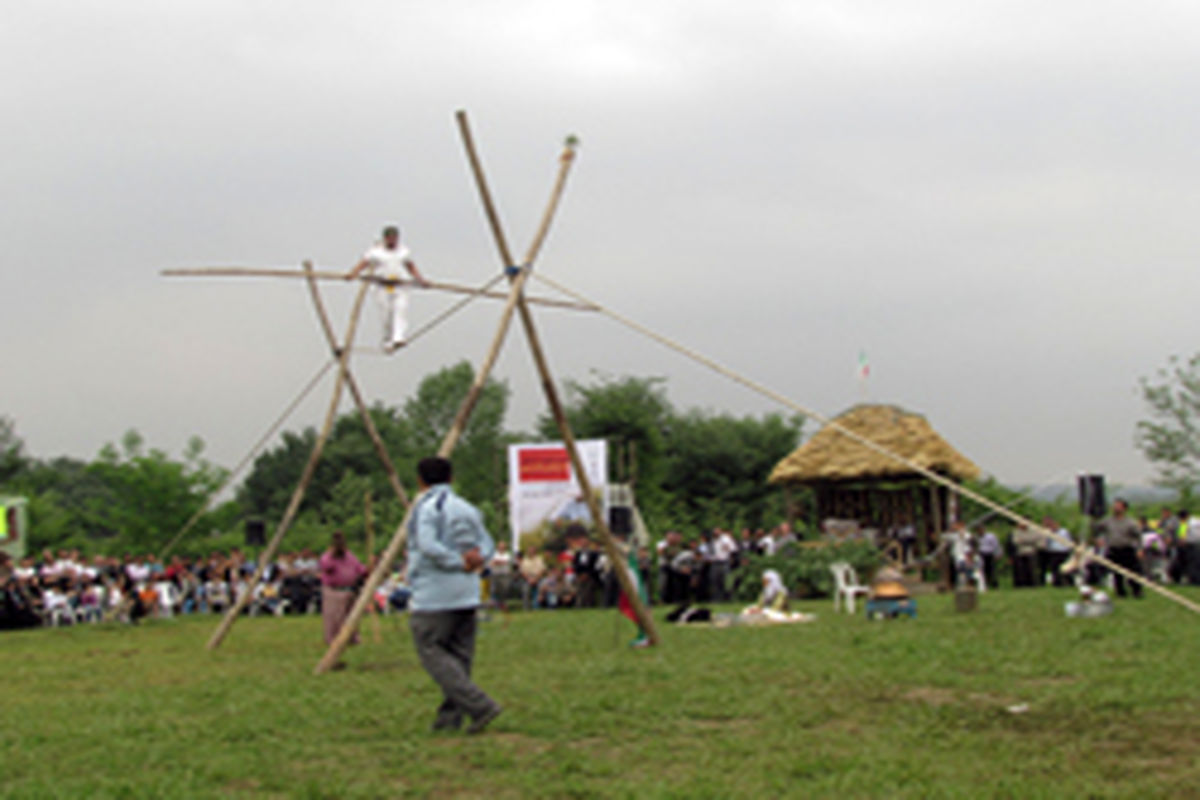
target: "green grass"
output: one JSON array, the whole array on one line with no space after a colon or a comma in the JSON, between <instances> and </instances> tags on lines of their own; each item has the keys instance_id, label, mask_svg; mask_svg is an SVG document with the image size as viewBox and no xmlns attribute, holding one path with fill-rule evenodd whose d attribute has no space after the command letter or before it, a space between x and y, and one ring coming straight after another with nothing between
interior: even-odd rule
<instances>
[{"instance_id":1,"label":"green grass","mask_svg":"<svg viewBox=\"0 0 1200 800\"><path fill-rule=\"evenodd\" d=\"M518 614L482 625L476 675L507 711L483 737L429 733L437 691L416 663L405 622L381 621L382 643L373 643L370 627L344 672L314 678L310 671L322 651L318 618L244 619L215 654L203 650L216 619L199 618L154 622L134 628L104 626L11 633L1 635L0 792L7 797L895 797L1184 797L1200 789L1200 682L1196 676L1200 618L1157 598L1119 602L1114 617L1100 620L1064 619L1062 590L987 593L977 613L956 614L950 597L921 597L919 619L881 623L832 614L828 601L801 605L820 616L813 624L760 629L681 629L662 624L663 647L631 652L629 624L610 611Z\"/></svg>"}]
</instances>

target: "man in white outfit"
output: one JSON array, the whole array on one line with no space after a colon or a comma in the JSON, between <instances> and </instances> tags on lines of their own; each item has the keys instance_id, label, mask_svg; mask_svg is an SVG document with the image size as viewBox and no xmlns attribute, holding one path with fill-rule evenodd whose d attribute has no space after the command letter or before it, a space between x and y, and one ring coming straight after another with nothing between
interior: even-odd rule
<instances>
[{"instance_id":1,"label":"man in white outfit","mask_svg":"<svg viewBox=\"0 0 1200 800\"><path fill-rule=\"evenodd\" d=\"M429 285L411 259L409 249L400 243L400 232L398 226L390 225L383 229L382 240L366 251L360 260L346 275L347 280L353 279L366 269L379 278L402 279L401 267L421 286ZM384 327L383 349L388 353L404 346L407 323L406 316L408 301L407 287L396 284L379 284L376 293L383 311Z\"/></svg>"}]
</instances>

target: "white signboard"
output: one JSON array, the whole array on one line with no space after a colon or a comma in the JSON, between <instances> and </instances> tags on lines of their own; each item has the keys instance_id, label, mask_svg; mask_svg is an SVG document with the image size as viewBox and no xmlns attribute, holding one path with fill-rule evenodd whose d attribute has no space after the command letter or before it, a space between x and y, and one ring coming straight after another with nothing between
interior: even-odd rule
<instances>
[{"instance_id":1,"label":"white signboard","mask_svg":"<svg viewBox=\"0 0 1200 800\"><path fill-rule=\"evenodd\" d=\"M509 473L510 524L513 535L513 550L518 550L522 535L538 531L546 522L555 520L589 522L590 516L574 473L566 447L560 442L511 445L508 452ZM601 439L577 441L576 445L589 483L604 498L607 481L607 441Z\"/></svg>"}]
</instances>

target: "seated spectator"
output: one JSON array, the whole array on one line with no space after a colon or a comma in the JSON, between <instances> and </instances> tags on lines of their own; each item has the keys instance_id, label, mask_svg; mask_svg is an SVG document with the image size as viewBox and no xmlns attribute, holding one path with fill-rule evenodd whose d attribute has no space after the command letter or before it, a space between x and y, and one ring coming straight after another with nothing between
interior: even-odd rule
<instances>
[{"instance_id":1,"label":"seated spectator","mask_svg":"<svg viewBox=\"0 0 1200 800\"><path fill-rule=\"evenodd\" d=\"M546 608L553 609L566 604L567 588L564 569L560 566L556 566L543 576L537 587L537 608Z\"/></svg>"},{"instance_id":2,"label":"seated spectator","mask_svg":"<svg viewBox=\"0 0 1200 800\"><path fill-rule=\"evenodd\" d=\"M518 567L522 583L522 596L524 609L529 610L538 606L538 587L547 570L546 563L538 549L532 549L521 556Z\"/></svg>"},{"instance_id":3,"label":"seated spectator","mask_svg":"<svg viewBox=\"0 0 1200 800\"><path fill-rule=\"evenodd\" d=\"M769 569L762 572L762 591L755 605L747 609L748 612L760 612L768 610L779 612L787 611L789 602L788 591L780 575L776 570Z\"/></svg>"},{"instance_id":4,"label":"seated spectator","mask_svg":"<svg viewBox=\"0 0 1200 800\"><path fill-rule=\"evenodd\" d=\"M0 550L0 630L36 627L42 621L31 595L25 589L30 577L18 577L8 554Z\"/></svg>"},{"instance_id":5,"label":"seated spectator","mask_svg":"<svg viewBox=\"0 0 1200 800\"><path fill-rule=\"evenodd\" d=\"M223 613L231 604L229 584L218 571L214 571L211 575L209 580L204 584L204 594L207 605L213 613Z\"/></svg>"}]
</instances>

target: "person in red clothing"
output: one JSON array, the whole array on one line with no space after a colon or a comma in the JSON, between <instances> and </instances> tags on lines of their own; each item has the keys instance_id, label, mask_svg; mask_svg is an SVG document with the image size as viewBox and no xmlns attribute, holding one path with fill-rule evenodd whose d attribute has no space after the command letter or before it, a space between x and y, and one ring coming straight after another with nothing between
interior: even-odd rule
<instances>
[{"instance_id":1,"label":"person in red clothing","mask_svg":"<svg viewBox=\"0 0 1200 800\"><path fill-rule=\"evenodd\" d=\"M366 569L353 553L347 549L344 534L341 530L333 532L330 548L323 553L319 561L319 570L322 587L322 613L325 645L330 644L337 635L350 611L355 598L355 589L366 573ZM356 634L351 643L358 643Z\"/></svg>"}]
</instances>

